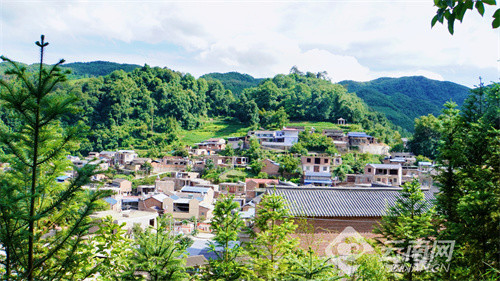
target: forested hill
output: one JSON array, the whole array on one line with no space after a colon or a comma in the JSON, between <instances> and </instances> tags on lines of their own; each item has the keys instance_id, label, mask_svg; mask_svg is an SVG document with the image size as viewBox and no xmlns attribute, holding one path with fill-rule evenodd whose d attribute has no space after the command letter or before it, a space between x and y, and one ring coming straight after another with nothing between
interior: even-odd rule
<instances>
[{"instance_id":1,"label":"forested hill","mask_svg":"<svg viewBox=\"0 0 500 281\"><path fill-rule=\"evenodd\" d=\"M71 69L71 76L76 77L87 77L104 76L109 74L117 70L122 70L126 72L130 72L137 68L142 67L134 64L123 64L111 62L103 61L94 61L92 62L80 62L70 63L64 64L64 68Z\"/></svg>"},{"instance_id":2,"label":"forested hill","mask_svg":"<svg viewBox=\"0 0 500 281\"><path fill-rule=\"evenodd\" d=\"M55 90L73 94L80 98L76 105L79 109L63 120L63 126L73 126L75 122L83 122L89 129L80 147L81 153L121 148L148 149L159 151L168 151L172 145L180 145L178 130L196 130L202 127L206 119L218 117L229 119L248 129L262 128L269 129L282 128L289 120L294 121L335 122L341 117L358 130L363 130L389 144L397 143L401 136L394 131L394 126L382 114L373 111L356 95L348 93L344 87L313 75L305 75L301 73L283 74L262 81L258 86L245 89L239 96L226 89L218 79L195 78L191 75L167 69L145 65L130 72L119 70L108 75L68 81ZM15 120L9 119L9 109L0 107L0 125L4 122L7 126L16 127Z\"/></svg>"},{"instance_id":3,"label":"forested hill","mask_svg":"<svg viewBox=\"0 0 500 281\"><path fill-rule=\"evenodd\" d=\"M101 76L105 76L117 70L122 70L126 72L130 72L137 68L140 68L141 66L133 64L123 64L111 62L103 61L95 61L91 62L81 62L67 63L62 66L62 68L71 70L71 73L68 78L72 79L79 78L94 77ZM33 64L29 65L21 63L19 64L26 67L28 71L33 72L38 70L39 64ZM0 65L0 74L3 74L9 67L7 63L2 62Z\"/></svg>"},{"instance_id":4,"label":"forested hill","mask_svg":"<svg viewBox=\"0 0 500 281\"><path fill-rule=\"evenodd\" d=\"M435 115L439 115L445 102L452 100L460 106L468 95L470 89L464 86L450 82L433 80L420 76L411 76L413 77L391 78L381 78L367 82L344 81L338 82L351 92L356 93L358 97L362 98L369 106L379 112L385 113L388 119L395 124L404 128L409 131L414 131L414 118L431 113Z\"/></svg>"},{"instance_id":5,"label":"forested hill","mask_svg":"<svg viewBox=\"0 0 500 281\"><path fill-rule=\"evenodd\" d=\"M257 86L264 79L255 78L247 74L243 74L236 72L230 72L228 73L212 73L206 74L200 77L208 80L211 79L215 79L219 80L226 89L231 90L235 94L240 94L243 90L247 88L251 88Z\"/></svg>"}]
</instances>

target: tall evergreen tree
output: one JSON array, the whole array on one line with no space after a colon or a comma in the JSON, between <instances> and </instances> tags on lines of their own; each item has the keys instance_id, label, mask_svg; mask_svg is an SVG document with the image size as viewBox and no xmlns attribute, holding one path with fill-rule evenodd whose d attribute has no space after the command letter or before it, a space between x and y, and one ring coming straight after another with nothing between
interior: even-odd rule
<instances>
[{"instance_id":1,"label":"tall evergreen tree","mask_svg":"<svg viewBox=\"0 0 500 281\"><path fill-rule=\"evenodd\" d=\"M463 111L459 111L449 104L442 115L443 127L438 158L438 163L442 166L441 172L437 178L440 188L440 192L437 196L437 205L439 213L443 216L445 229L440 233L440 239L456 240L456 257L451 262L451 271L443 278L450 279L472 278L479 279L488 278L495 279L500 277L500 116L500 84L494 84L488 87L481 86L474 90L464 104Z\"/></svg>"},{"instance_id":2,"label":"tall evergreen tree","mask_svg":"<svg viewBox=\"0 0 500 281\"><path fill-rule=\"evenodd\" d=\"M71 279L71 272L75 271L81 257L79 250L84 236L88 233L91 223L89 216L99 208L98 200L107 194L100 191L95 192L83 191L82 186L89 182L95 168L90 164L77 171L77 176L68 183L57 183L56 178L72 168L70 162L64 158L67 151L76 148L79 133L84 132L83 128L77 125L63 130L60 125L61 118L74 110L75 96L53 90L66 78L59 68L64 59L47 69L43 63L45 48L48 44L41 35L41 40L35 43L40 49L40 63L38 72L34 74L27 73L25 68L2 56L2 60L10 64L12 68L6 72L9 78L0 80L1 89L0 98L4 107L12 111L12 117L18 120L19 127L13 128L0 127L0 142L4 145L7 159L12 169L0 174L0 242L5 252L0 258L5 271L4 280L42 280Z\"/></svg>"},{"instance_id":3,"label":"tall evergreen tree","mask_svg":"<svg viewBox=\"0 0 500 281\"><path fill-rule=\"evenodd\" d=\"M248 246L249 257L251 258L250 265L259 280L281 280L289 274L290 266L289 260L297 253L298 239L290 237L297 227L293 222L285 203L284 199L280 196L272 194L266 194L262 199L257 210L254 226L256 231L251 235L255 238Z\"/></svg>"},{"instance_id":4,"label":"tall evergreen tree","mask_svg":"<svg viewBox=\"0 0 500 281\"><path fill-rule=\"evenodd\" d=\"M401 249L401 253L410 253L407 258L407 262L409 266L408 272L405 272L405 280L413 280L414 270L415 266L418 262L410 252L412 246L412 242L422 239L428 239L436 235L436 231L433 222L435 213L434 208L429 206L430 202L426 201L418 180L414 179L412 182L408 182L404 184L395 205L389 208L386 215L382 219L379 225L375 228L374 232L383 236L383 238L396 243L395 247Z\"/></svg>"},{"instance_id":5,"label":"tall evergreen tree","mask_svg":"<svg viewBox=\"0 0 500 281\"><path fill-rule=\"evenodd\" d=\"M216 254L217 258L210 260L207 268L203 275L203 279L208 280L240 280L244 277L249 275L250 271L246 268L241 260L245 252L239 239L239 234L244 227L244 223L240 216L240 212L238 210L239 206L237 202L233 201L234 196L223 196L218 199L213 212L214 216L211 223L212 234L216 235L212 238L215 242L210 245L211 250Z\"/></svg>"}]
</instances>

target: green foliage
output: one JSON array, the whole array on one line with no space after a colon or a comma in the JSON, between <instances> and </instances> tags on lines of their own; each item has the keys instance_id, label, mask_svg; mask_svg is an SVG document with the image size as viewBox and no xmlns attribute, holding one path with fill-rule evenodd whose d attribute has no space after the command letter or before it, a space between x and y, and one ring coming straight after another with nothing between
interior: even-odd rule
<instances>
[{"instance_id":1,"label":"green foliage","mask_svg":"<svg viewBox=\"0 0 500 281\"><path fill-rule=\"evenodd\" d=\"M263 80L261 79L257 79L247 74L243 74L236 72L230 72L228 73L212 73L206 74L200 77L208 80L217 80L221 82L224 87L229 90L234 94L239 95L245 89L255 87Z\"/></svg>"},{"instance_id":2,"label":"green foliage","mask_svg":"<svg viewBox=\"0 0 500 281\"><path fill-rule=\"evenodd\" d=\"M370 154L371 153L364 153L350 152L342 155L342 163L345 164L346 171L351 171L357 174L364 173L364 169L367 164L378 164L382 163L383 156Z\"/></svg>"},{"instance_id":3,"label":"green foliage","mask_svg":"<svg viewBox=\"0 0 500 281\"><path fill-rule=\"evenodd\" d=\"M247 250L251 259L250 264L251 269L255 274L259 280L280 280L290 272L290 265L288 262L296 253L296 249L299 243L298 239L290 236L295 230L297 226L293 222L286 207L284 199L281 196L270 194L263 196L256 213L254 225L256 230L252 234L253 240L251 244L248 244Z\"/></svg>"},{"instance_id":4,"label":"green foliage","mask_svg":"<svg viewBox=\"0 0 500 281\"><path fill-rule=\"evenodd\" d=\"M413 132L414 126L414 119L420 116L430 114L439 115L443 104L447 101L452 100L461 105L467 97L469 90L467 87L453 83L433 80L418 76L413 77L389 78L381 78L367 82L344 81L338 82L361 98L372 108L383 114L394 124L401 127L409 132Z\"/></svg>"},{"instance_id":5,"label":"green foliage","mask_svg":"<svg viewBox=\"0 0 500 281\"><path fill-rule=\"evenodd\" d=\"M289 262L290 264L290 270L285 279L288 280L338 280L344 277L340 276L334 266L330 261L331 258L323 257L318 257L310 247L305 253L292 256Z\"/></svg>"},{"instance_id":6,"label":"green foliage","mask_svg":"<svg viewBox=\"0 0 500 281\"><path fill-rule=\"evenodd\" d=\"M275 129L282 129L288 121L288 117L283 107L280 107L277 111L271 110L267 111L263 108L260 112L259 110L260 125L264 128L268 130Z\"/></svg>"},{"instance_id":7,"label":"green foliage","mask_svg":"<svg viewBox=\"0 0 500 281\"><path fill-rule=\"evenodd\" d=\"M433 115L429 114L429 115L420 117L415 119L415 132L412 138L408 143L409 150L416 155L422 155L429 158L434 159L437 157L439 141L441 133L441 121Z\"/></svg>"},{"instance_id":8,"label":"green foliage","mask_svg":"<svg viewBox=\"0 0 500 281\"><path fill-rule=\"evenodd\" d=\"M84 249L83 239L88 233L91 223L90 215L101 207L98 201L109 194L101 191L83 191L82 186L90 182L90 177L94 172L95 167L89 164L77 171L77 176L68 183L57 184L56 178L72 168L70 162L64 158L67 151L77 148L77 141L84 128L78 124L63 131L59 121L66 115L74 110L75 96L61 91L54 91L58 84L64 81L65 77L60 68L63 60L47 69L43 64L44 49L47 45L42 34L41 41L35 43L41 50L39 69L35 74L27 73L25 68L2 56L2 60L10 64L11 69L5 72L9 80L0 79L0 100L18 126L11 128L4 126L0 127L0 141L4 147L6 159L12 169L0 174L0 243L5 253L0 257L0 261L5 271L2 278L8 280L72 280L72 275L82 273L81 260L87 258Z\"/></svg>"},{"instance_id":9,"label":"green foliage","mask_svg":"<svg viewBox=\"0 0 500 281\"><path fill-rule=\"evenodd\" d=\"M342 182L346 180L347 174L350 174L354 172L354 171L351 166L345 163L342 163L342 164L338 166L333 169L333 175L339 178L337 179Z\"/></svg>"},{"instance_id":10,"label":"green foliage","mask_svg":"<svg viewBox=\"0 0 500 281\"><path fill-rule=\"evenodd\" d=\"M185 272L186 250L190 245L189 241L186 241L182 235L173 235L168 227L168 217L159 217L157 220L157 227L150 226L143 230L139 227L135 227L133 233L135 238L133 244L134 253L127 262L132 265L133 270L129 272L122 272L128 279L138 271L145 271L150 275L149 280L184 280L188 278L188 274Z\"/></svg>"},{"instance_id":11,"label":"green foliage","mask_svg":"<svg viewBox=\"0 0 500 281\"><path fill-rule=\"evenodd\" d=\"M389 270L383 260L385 258L381 252L380 248L375 247L375 253L366 253L361 255L355 260L354 264L357 268L351 280L360 281L369 281L374 280L383 281L394 280L394 273L389 272Z\"/></svg>"},{"instance_id":12,"label":"green foliage","mask_svg":"<svg viewBox=\"0 0 500 281\"><path fill-rule=\"evenodd\" d=\"M387 214L383 217L380 223L375 227L374 232L383 236L383 238L394 243L394 247L401 249L400 254L408 253L408 248L413 246L410 242L422 239L427 241L437 233L436 228L433 222L435 219L435 212L434 207L430 208L430 203L425 200L424 194L421 189L418 179L414 179L412 182L408 182L404 184L399 197L396 201L395 205L388 208ZM412 280L413 274L413 269L418 262L410 255L408 262L409 264L409 271L405 273L405 280Z\"/></svg>"},{"instance_id":13,"label":"green foliage","mask_svg":"<svg viewBox=\"0 0 500 281\"><path fill-rule=\"evenodd\" d=\"M122 70L126 72L131 72L135 69L140 67L139 65L129 64L120 64L111 62L103 61L94 61L92 62L81 62L69 63L64 65L63 69L70 69L72 78L92 77L99 76L104 76L118 70Z\"/></svg>"},{"instance_id":14,"label":"green foliage","mask_svg":"<svg viewBox=\"0 0 500 281\"><path fill-rule=\"evenodd\" d=\"M112 217L106 217L95 222L95 226L97 227L97 231L88 237L84 243L86 247L82 250L88 257L80 260L79 261L84 269L78 274L74 275L74 280L83 280L87 277L93 277L103 281L112 281L126 279L131 280L123 275L133 273L133 265L129 262L135 251L130 247L133 241L126 236L125 223L119 225L114 222Z\"/></svg>"},{"instance_id":15,"label":"green foliage","mask_svg":"<svg viewBox=\"0 0 500 281\"><path fill-rule=\"evenodd\" d=\"M284 154L278 158L278 163L280 164L279 171L279 172L283 178L285 175L288 179L294 175L300 174L301 170L300 167L301 163L299 158L297 158L290 154Z\"/></svg>"},{"instance_id":16,"label":"green foliage","mask_svg":"<svg viewBox=\"0 0 500 281\"><path fill-rule=\"evenodd\" d=\"M463 275L462 269L469 268L470 278L480 279L493 268L498 270L500 266L498 259L500 240L498 234L500 230L500 160L500 126L498 122L498 114L500 110L500 87L497 83L485 88L481 85L479 89L472 91L470 98L466 101L463 112L458 111L453 104L448 104L441 117L442 127L438 158L438 162L442 167L441 172L437 178L440 186L440 192L437 196L437 205L439 213L443 216L445 228L440 234L440 238L456 240L457 246L462 256L452 261L452 270L446 278L458 278Z\"/></svg>"},{"instance_id":17,"label":"green foliage","mask_svg":"<svg viewBox=\"0 0 500 281\"><path fill-rule=\"evenodd\" d=\"M309 151L320 152L326 152L330 154L334 154L338 152L337 151L334 144L332 140L326 136L320 133L311 133L304 131L299 133L299 143L301 146Z\"/></svg>"},{"instance_id":18,"label":"green foliage","mask_svg":"<svg viewBox=\"0 0 500 281\"><path fill-rule=\"evenodd\" d=\"M290 153L295 154L304 155L304 156L308 154L308 150L304 147L302 142L295 143L297 144L292 145L289 151Z\"/></svg>"},{"instance_id":19,"label":"green foliage","mask_svg":"<svg viewBox=\"0 0 500 281\"><path fill-rule=\"evenodd\" d=\"M478 13L482 16L484 15L485 9L484 5L496 6L496 0L447 0L434 0L434 4L438 9L436 14L433 18L431 22L431 28L439 21L442 25L446 19L449 33L452 34L454 33L454 26L455 20L462 22L464 17L467 10L471 10L476 9ZM492 28L498 28L500 25L500 9L497 9L493 15Z\"/></svg>"},{"instance_id":20,"label":"green foliage","mask_svg":"<svg viewBox=\"0 0 500 281\"><path fill-rule=\"evenodd\" d=\"M203 273L203 279L208 280L240 280L244 277L250 275L250 271L240 262L240 258L244 256L245 252L239 243L239 233L245 225L240 216L238 203L233 201L234 197L222 195L217 201L213 213L214 217L211 223L212 234L214 234L213 243L209 244L211 249L218 257L215 259L211 259L206 269ZM218 247L222 250L217 250Z\"/></svg>"}]
</instances>

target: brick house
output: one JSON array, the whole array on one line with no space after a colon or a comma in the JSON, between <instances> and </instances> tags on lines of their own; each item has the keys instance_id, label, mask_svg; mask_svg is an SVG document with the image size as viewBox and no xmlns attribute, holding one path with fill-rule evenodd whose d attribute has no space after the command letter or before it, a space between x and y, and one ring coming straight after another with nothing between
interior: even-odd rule
<instances>
[{"instance_id":1,"label":"brick house","mask_svg":"<svg viewBox=\"0 0 500 281\"><path fill-rule=\"evenodd\" d=\"M341 188L333 187L290 187L279 186L271 188L267 188L266 193L280 195L285 199L291 215L306 220L313 228L315 233L341 232L348 226L353 227L357 232L364 233L371 233L375 224L379 222L381 217L385 215L388 206L394 206L399 194L400 188L370 188L348 187ZM423 190L429 208L431 206L436 190Z\"/></svg>"},{"instance_id":2,"label":"brick house","mask_svg":"<svg viewBox=\"0 0 500 281\"><path fill-rule=\"evenodd\" d=\"M402 184L402 177L403 175L402 166L398 164L397 165L391 164L367 164L364 170L364 174L370 177L372 183L378 183L387 185L398 186Z\"/></svg>"},{"instance_id":3,"label":"brick house","mask_svg":"<svg viewBox=\"0 0 500 281\"><path fill-rule=\"evenodd\" d=\"M265 192L265 189L269 186L275 186L279 184L279 181L276 179L261 179L247 178L245 181L246 189L246 193L248 198L254 198Z\"/></svg>"}]
</instances>

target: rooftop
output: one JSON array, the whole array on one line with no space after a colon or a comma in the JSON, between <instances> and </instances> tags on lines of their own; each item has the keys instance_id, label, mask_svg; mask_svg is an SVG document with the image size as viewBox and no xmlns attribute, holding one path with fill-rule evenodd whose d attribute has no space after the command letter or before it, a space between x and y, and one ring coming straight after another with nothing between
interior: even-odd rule
<instances>
[{"instance_id":1,"label":"rooftop","mask_svg":"<svg viewBox=\"0 0 500 281\"><path fill-rule=\"evenodd\" d=\"M181 192L199 193L206 193L211 189L206 187L190 186L184 186L181 190Z\"/></svg>"},{"instance_id":2,"label":"rooftop","mask_svg":"<svg viewBox=\"0 0 500 281\"><path fill-rule=\"evenodd\" d=\"M348 132L347 136L350 137L373 137L369 135L364 132Z\"/></svg>"},{"instance_id":3,"label":"rooftop","mask_svg":"<svg viewBox=\"0 0 500 281\"><path fill-rule=\"evenodd\" d=\"M401 168L401 165L397 164L367 164L367 166L370 166L377 169L397 169Z\"/></svg>"},{"instance_id":4,"label":"rooftop","mask_svg":"<svg viewBox=\"0 0 500 281\"><path fill-rule=\"evenodd\" d=\"M399 194L400 188L356 188L352 187L348 188L334 188L330 187L326 188L316 187L278 187L267 189L266 193L281 195L288 203L291 214L295 216L318 217L379 217L385 215L388 206L394 206ZM433 190L423 190L426 200L430 206L431 202L434 198L434 194Z\"/></svg>"}]
</instances>

